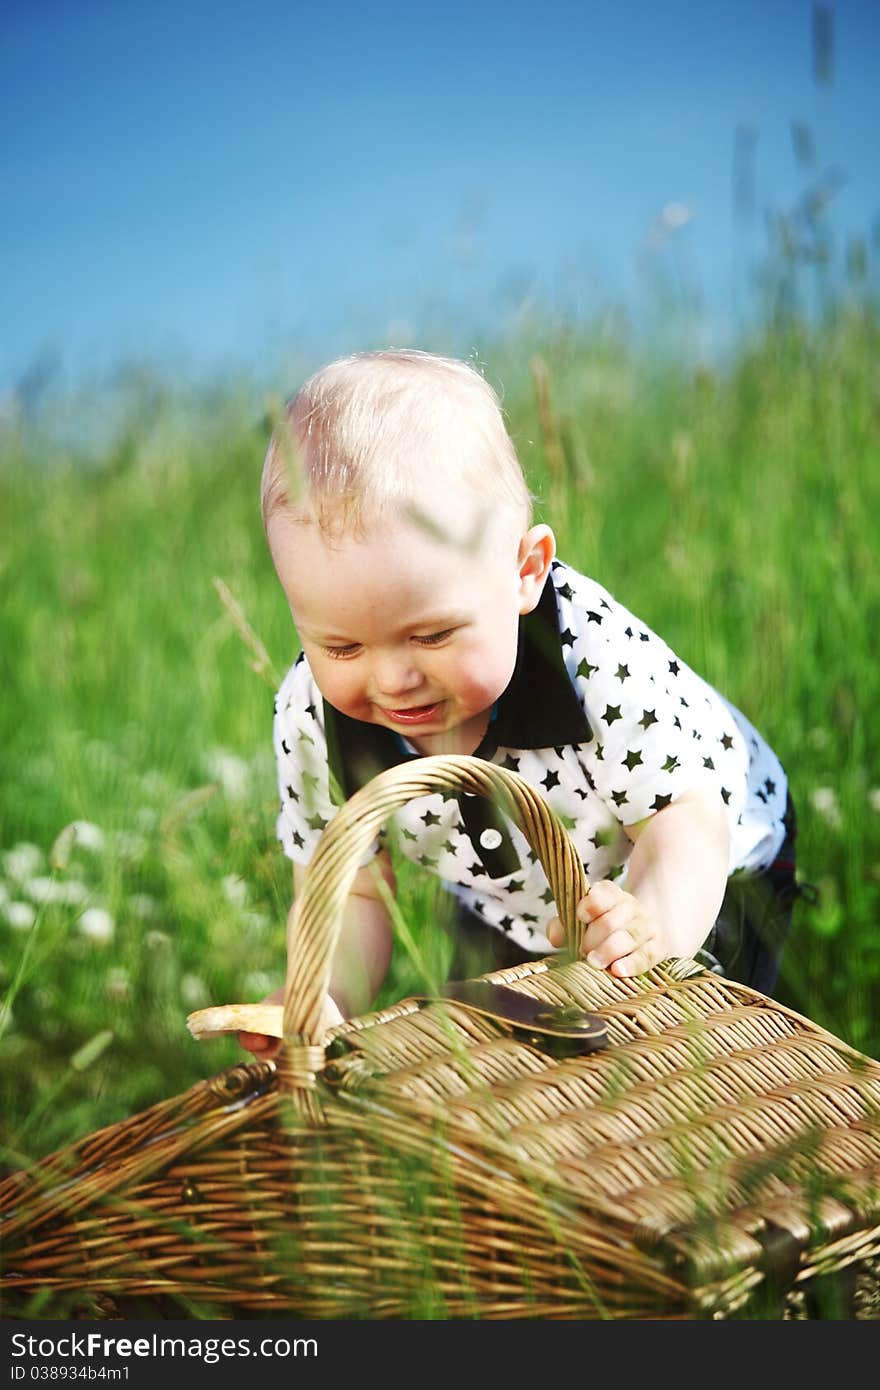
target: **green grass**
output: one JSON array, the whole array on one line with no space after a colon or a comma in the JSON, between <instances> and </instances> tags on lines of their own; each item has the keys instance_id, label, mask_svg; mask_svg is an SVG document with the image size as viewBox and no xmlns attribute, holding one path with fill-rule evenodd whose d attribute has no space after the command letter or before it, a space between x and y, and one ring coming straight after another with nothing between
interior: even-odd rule
<instances>
[{"instance_id":1,"label":"green grass","mask_svg":"<svg viewBox=\"0 0 880 1390\"><path fill-rule=\"evenodd\" d=\"M262 537L257 498L265 433L260 410L240 388L229 399L163 388L146 411L133 405L116 438L95 457L65 452L37 432L6 435L0 472L0 508L13 521L2 559L2 635L6 673L0 758L0 980L3 994L2 1095L8 1171L242 1059L232 1040L196 1045L185 1032L185 1014L207 1003L258 998L281 981L291 870L274 837L276 790L271 747L272 677L262 672L213 581L227 584L278 674L297 654L295 634ZM880 1057L880 911L880 674L873 647L880 627L877 520L880 515L880 319L872 309L850 307L811 329L793 324L764 331L724 372L674 370L600 336L564 332L486 353L489 378L504 383L509 422L538 501L538 516L554 524L562 557L593 574L746 712L780 753L800 814L799 874L820 888L818 905L799 904L777 996L867 1053ZM449 947L435 935L436 884L404 872L399 903L416 936L441 971ZM419 988L419 974L399 946L382 1001ZM551 400L539 413L534 385L540 355ZM77 820L100 830L61 834Z\"/></svg>"}]
</instances>

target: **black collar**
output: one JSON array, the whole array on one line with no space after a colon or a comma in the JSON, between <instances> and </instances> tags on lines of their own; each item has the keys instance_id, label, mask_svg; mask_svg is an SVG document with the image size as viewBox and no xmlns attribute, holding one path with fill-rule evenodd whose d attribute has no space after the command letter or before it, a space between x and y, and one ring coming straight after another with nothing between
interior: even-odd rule
<instances>
[{"instance_id":1,"label":"black collar","mask_svg":"<svg viewBox=\"0 0 880 1390\"><path fill-rule=\"evenodd\" d=\"M498 748L533 749L589 742L593 734L564 664L555 589L548 576L536 609L520 618L517 659L511 680L497 702L496 714L474 756L491 759ZM384 727L350 719L324 701L323 709L332 787L335 779L343 799L347 799L377 773L420 755L407 752L394 732Z\"/></svg>"}]
</instances>

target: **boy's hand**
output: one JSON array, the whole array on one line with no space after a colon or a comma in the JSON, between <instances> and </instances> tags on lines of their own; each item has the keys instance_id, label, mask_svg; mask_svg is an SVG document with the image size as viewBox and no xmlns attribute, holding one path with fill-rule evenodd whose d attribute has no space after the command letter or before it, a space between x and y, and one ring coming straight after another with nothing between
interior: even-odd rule
<instances>
[{"instance_id":1,"label":"boy's hand","mask_svg":"<svg viewBox=\"0 0 880 1390\"><path fill-rule=\"evenodd\" d=\"M580 953L596 968L607 969L615 977L628 977L640 974L671 955L661 924L629 893L609 879L593 883L577 908L577 917L586 924ZM564 945L564 932L559 918L553 918L547 929L547 937L555 947Z\"/></svg>"},{"instance_id":2,"label":"boy's hand","mask_svg":"<svg viewBox=\"0 0 880 1390\"><path fill-rule=\"evenodd\" d=\"M242 1048L250 1052L259 1060L268 1060L276 1055L280 1047L280 1039L267 1036L263 1034L242 1031L237 1034L237 1040ZM259 1002L266 1004L284 1004L284 988L283 986Z\"/></svg>"},{"instance_id":3,"label":"boy's hand","mask_svg":"<svg viewBox=\"0 0 880 1390\"><path fill-rule=\"evenodd\" d=\"M281 1040L261 1034L242 1031L237 1034L238 1041L242 1048L250 1052L259 1060L269 1060L279 1052ZM343 1016L333 999L328 995L325 999L324 1008L323 1027L327 1029L343 1021ZM284 986L259 1002L266 1004L284 1004Z\"/></svg>"}]
</instances>

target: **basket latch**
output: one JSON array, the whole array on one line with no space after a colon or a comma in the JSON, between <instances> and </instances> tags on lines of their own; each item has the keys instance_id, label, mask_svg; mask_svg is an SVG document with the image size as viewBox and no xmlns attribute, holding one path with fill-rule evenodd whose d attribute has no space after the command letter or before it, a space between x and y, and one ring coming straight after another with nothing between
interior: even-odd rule
<instances>
[{"instance_id":1,"label":"basket latch","mask_svg":"<svg viewBox=\"0 0 880 1390\"><path fill-rule=\"evenodd\" d=\"M762 1266L770 1288L780 1298L786 1294L792 1286L801 1267L801 1260L803 1249L803 1242L788 1229L768 1224L765 1229L754 1233L754 1237L762 1248L763 1254Z\"/></svg>"},{"instance_id":2,"label":"basket latch","mask_svg":"<svg viewBox=\"0 0 880 1390\"><path fill-rule=\"evenodd\" d=\"M601 1017L571 1005L557 1005L524 992L484 980L449 981L442 989L441 998L451 1000L472 1011L509 1027L516 1036L554 1056L578 1055L598 1050L607 1045L607 1025Z\"/></svg>"}]
</instances>

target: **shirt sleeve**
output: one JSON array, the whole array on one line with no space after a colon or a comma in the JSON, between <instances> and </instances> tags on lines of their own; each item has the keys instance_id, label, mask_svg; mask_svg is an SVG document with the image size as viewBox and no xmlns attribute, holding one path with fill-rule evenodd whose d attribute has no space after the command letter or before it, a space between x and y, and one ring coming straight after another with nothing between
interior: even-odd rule
<instances>
[{"instance_id":1,"label":"shirt sleeve","mask_svg":"<svg viewBox=\"0 0 880 1390\"><path fill-rule=\"evenodd\" d=\"M294 862L305 865L310 861L323 831L336 811L329 792L327 751L323 725L323 708L321 698L305 658L300 658L287 674L276 696L273 726L273 736L280 801L280 809L276 825L277 835L286 855Z\"/></svg>"},{"instance_id":2,"label":"shirt sleeve","mask_svg":"<svg viewBox=\"0 0 880 1390\"><path fill-rule=\"evenodd\" d=\"M645 819L692 790L700 789L724 802L732 830L745 802L750 754L740 730L719 695L678 658L664 641L597 585L582 615L576 679L596 741L590 745L592 777L596 791L622 825L631 825Z\"/></svg>"},{"instance_id":3,"label":"shirt sleeve","mask_svg":"<svg viewBox=\"0 0 880 1390\"><path fill-rule=\"evenodd\" d=\"M329 765L323 714L323 700L304 655L298 659L283 681L275 700L273 735L280 804L275 831L285 853L295 864L306 865L311 861L324 830L340 808L331 795L329 780ZM378 838L359 860L359 868L369 863L380 846Z\"/></svg>"}]
</instances>

